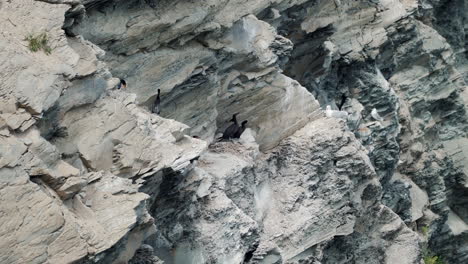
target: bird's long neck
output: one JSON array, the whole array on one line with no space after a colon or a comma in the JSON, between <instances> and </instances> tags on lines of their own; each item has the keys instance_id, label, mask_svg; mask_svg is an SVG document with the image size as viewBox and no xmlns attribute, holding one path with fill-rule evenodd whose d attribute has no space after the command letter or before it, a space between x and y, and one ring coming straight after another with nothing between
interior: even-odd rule
<instances>
[{"instance_id":1,"label":"bird's long neck","mask_svg":"<svg viewBox=\"0 0 468 264\"><path fill-rule=\"evenodd\" d=\"M343 106L346 101L347 97L344 95L342 95L342 99L340 105L339 106L339 110L341 110Z\"/></svg>"}]
</instances>

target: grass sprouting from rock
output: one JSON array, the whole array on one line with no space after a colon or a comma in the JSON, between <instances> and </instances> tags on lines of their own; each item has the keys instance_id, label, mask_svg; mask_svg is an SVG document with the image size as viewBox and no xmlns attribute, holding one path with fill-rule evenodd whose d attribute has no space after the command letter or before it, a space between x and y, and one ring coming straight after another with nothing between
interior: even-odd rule
<instances>
[{"instance_id":1,"label":"grass sprouting from rock","mask_svg":"<svg viewBox=\"0 0 468 264\"><path fill-rule=\"evenodd\" d=\"M424 259L424 264L446 264L446 262L438 256L434 255L433 253L428 250L427 249L425 253L424 251L423 261Z\"/></svg>"},{"instance_id":2,"label":"grass sprouting from rock","mask_svg":"<svg viewBox=\"0 0 468 264\"><path fill-rule=\"evenodd\" d=\"M52 49L48 44L48 36L46 32L43 32L37 35L29 34L25 39L28 43L28 47L32 52L36 52L40 50L43 50L47 55L51 53Z\"/></svg>"},{"instance_id":3,"label":"grass sprouting from rock","mask_svg":"<svg viewBox=\"0 0 468 264\"><path fill-rule=\"evenodd\" d=\"M427 226L423 226L421 229L422 232L424 236L427 236L429 232L429 227Z\"/></svg>"}]
</instances>

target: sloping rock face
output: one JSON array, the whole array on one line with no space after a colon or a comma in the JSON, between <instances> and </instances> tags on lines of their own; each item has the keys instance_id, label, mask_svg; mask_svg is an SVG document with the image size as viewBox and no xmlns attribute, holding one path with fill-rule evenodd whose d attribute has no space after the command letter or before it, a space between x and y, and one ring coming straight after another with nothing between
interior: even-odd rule
<instances>
[{"instance_id":1,"label":"sloping rock face","mask_svg":"<svg viewBox=\"0 0 468 264\"><path fill-rule=\"evenodd\" d=\"M418 236L407 227L399 217L388 208L377 202L381 194L381 187L365 150L350 132L345 130L344 124L332 119L321 118L307 125L285 140L269 154L258 153L258 146L245 135L239 143L223 142L212 145L207 153L203 154L192 171L186 175L174 175L178 180L173 177L164 180L165 191L156 198L162 204L153 210L163 210L163 214L153 211L158 232L148 239L167 263L240 263L244 261L258 263L296 263L322 261L333 263L331 255L338 257L342 253L323 254L334 238L354 234L360 238L351 240L360 243L353 246L358 261L370 257L365 253L371 243L379 255L374 263L392 263L396 258L402 263L418 263L419 256ZM163 255L170 249L174 250L171 255Z\"/></svg>"},{"instance_id":2,"label":"sloping rock face","mask_svg":"<svg viewBox=\"0 0 468 264\"><path fill-rule=\"evenodd\" d=\"M449 264L468 262L468 219L467 202L468 152L467 25L468 3L464 0L382 0L378 1L300 0L209 0L205 1L165 0L17 0L0 2L0 263L263 263L421 263L424 256L437 255ZM247 129L238 140L216 141L236 111L238 121L248 120ZM48 37L42 44L51 48L33 52L28 39L43 33ZM161 95L160 116L150 112L159 88ZM328 106L347 118L334 118L322 111ZM127 87L118 88L119 78L127 81Z\"/></svg>"}]
</instances>

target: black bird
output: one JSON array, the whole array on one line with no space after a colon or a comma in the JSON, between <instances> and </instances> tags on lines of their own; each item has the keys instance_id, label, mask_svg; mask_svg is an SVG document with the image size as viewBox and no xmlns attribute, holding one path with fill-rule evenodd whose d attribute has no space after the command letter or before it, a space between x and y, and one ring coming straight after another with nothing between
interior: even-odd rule
<instances>
[{"instance_id":1,"label":"black bird","mask_svg":"<svg viewBox=\"0 0 468 264\"><path fill-rule=\"evenodd\" d=\"M259 245L259 243L257 242L254 244L253 244L245 254L244 257L244 262L242 263L248 263L252 258Z\"/></svg>"},{"instance_id":2,"label":"black bird","mask_svg":"<svg viewBox=\"0 0 468 264\"><path fill-rule=\"evenodd\" d=\"M124 79L120 79L120 83L119 83L117 88L119 89L124 88L126 88L127 84L125 80Z\"/></svg>"},{"instance_id":3,"label":"black bird","mask_svg":"<svg viewBox=\"0 0 468 264\"><path fill-rule=\"evenodd\" d=\"M240 138L240 137L245 130L246 128L246 124L248 121L246 120L244 121L243 121L241 126L236 132L234 135L234 138Z\"/></svg>"},{"instance_id":4,"label":"black bird","mask_svg":"<svg viewBox=\"0 0 468 264\"><path fill-rule=\"evenodd\" d=\"M342 94L341 101L338 107L338 108L341 112L343 106L345 103L347 98L345 94Z\"/></svg>"},{"instance_id":5,"label":"black bird","mask_svg":"<svg viewBox=\"0 0 468 264\"><path fill-rule=\"evenodd\" d=\"M190 162L191 163L193 163L195 161L199 161L197 160L201 157L199 156L196 157L191 159Z\"/></svg>"},{"instance_id":6,"label":"black bird","mask_svg":"<svg viewBox=\"0 0 468 264\"><path fill-rule=\"evenodd\" d=\"M160 113L160 89L158 89L158 93L155 101L152 107L152 113L155 113L159 115Z\"/></svg>"},{"instance_id":7,"label":"black bird","mask_svg":"<svg viewBox=\"0 0 468 264\"><path fill-rule=\"evenodd\" d=\"M234 138L235 133L238 131L239 127L236 117L239 113L235 113L230 121L230 122L234 122L227 128L226 128L221 138L219 138L219 140L228 139Z\"/></svg>"}]
</instances>

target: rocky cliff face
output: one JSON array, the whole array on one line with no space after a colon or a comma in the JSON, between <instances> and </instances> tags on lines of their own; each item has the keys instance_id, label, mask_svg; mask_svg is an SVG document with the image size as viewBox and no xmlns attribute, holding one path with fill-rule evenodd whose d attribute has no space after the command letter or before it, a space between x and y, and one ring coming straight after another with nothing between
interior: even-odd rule
<instances>
[{"instance_id":1,"label":"rocky cliff face","mask_svg":"<svg viewBox=\"0 0 468 264\"><path fill-rule=\"evenodd\" d=\"M204 1L170 0L2 0L0 10L0 263L263 263L422 263L426 257L437 256L447 263L468 262L468 116L467 25L468 3L464 0L383 0L377 1L299 0L208 0ZM238 120L249 120L241 139L218 143L216 139L227 126L232 114L239 111ZM45 34L44 49L33 52L30 39ZM161 112L158 116L149 110L161 89ZM128 82L126 88L116 89L120 77ZM333 110L325 114L326 105Z\"/></svg>"}]
</instances>

